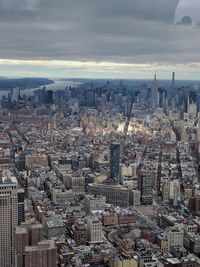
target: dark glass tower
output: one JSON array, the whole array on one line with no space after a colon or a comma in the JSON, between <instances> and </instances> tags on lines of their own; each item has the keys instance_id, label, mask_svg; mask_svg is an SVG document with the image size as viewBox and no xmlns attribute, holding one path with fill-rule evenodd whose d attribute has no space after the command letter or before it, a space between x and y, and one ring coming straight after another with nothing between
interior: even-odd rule
<instances>
[{"instance_id":1,"label":"dark glass tower","mask_svg":"<svg viewBox=\"0 0 200 267\"><path fill-rule=\"evenodd\" d=\"M91 88L93 89L88 89L86 93L86 103L88 107L94 107L95 105L95 89Z\"/></svg>"},{"instance_id":2,"label":"dark glass tower","mask_svg":"<svg viewBox=\"0 0 200 267\"><path fill-rule=\"evenodd\" d=\"M49 104L53 104L53 91L51 90L47 90L46 93L46 103Z\"/></svg>"},{"instance_id":3,"label":"dark glass tower","mask_svg":"<svg viewBox=\"0 0 200 267\"><path fill-rule=\"evenodd\" d=\"M25 194L23 189L19 189L18 192L17 196L18 194L18 225L22 224L20 223L23 222L25 221L25 209L24 204Z\"/></svg>"},{"instance_id":4,"label":"dark glass tower","mask_svg":"<svg viewBox=\"0 0 200 267\"><path fill-rule=\"evenodd\" d=\"M200 112L200 92L198 92L196 96L197 108L197 112Z\"/></svg>"},{"instance_id":5,"label":"dark glass tower","mask_svg":"<svg viewBox=\"0 0 200 267\"><path fill-rule=\"evenodd\" d=\"M152 176L147 174L143 174L137 178L139 179L138 184L141 194L141 200L142 204L147 205L151 205L153 201L153 197L152 184Z\"/></svg>"},{"instance_id":6,"label":"dark glass tower","mask_svg":"<svg viewBox=\"0 0 200 267\"><path fill-rule=\"evenodd\" d=\"M120 144L116 143L111 143L110 146L110 178L116 181L119 181L120 171Z\"/></svg>"}]
</instances>

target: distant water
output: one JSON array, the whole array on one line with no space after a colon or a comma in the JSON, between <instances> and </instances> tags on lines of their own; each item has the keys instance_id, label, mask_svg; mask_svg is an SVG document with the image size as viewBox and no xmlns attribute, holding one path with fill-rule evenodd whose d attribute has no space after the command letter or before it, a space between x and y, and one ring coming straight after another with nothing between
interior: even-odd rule
<instances>
[{"instance_id":1,"label":"distant water","mask_svg":"<svg viewBox=\"0 0 200 267\"><path fill-rule=\"evenodd\" d=\"M66 81L59 80L55 80L55 83L41 86L36 88L21 90L21 94L24 95L30 96L34 94L34 91L44 87L45 86L47 90L52 90L54 91L59 90L63 90L67 87L77 87L80 83L68 80ZM0 98L1 100L3 96L8 96L8 93L11 91L0 91Z\"/></svg>"}]
</instances>

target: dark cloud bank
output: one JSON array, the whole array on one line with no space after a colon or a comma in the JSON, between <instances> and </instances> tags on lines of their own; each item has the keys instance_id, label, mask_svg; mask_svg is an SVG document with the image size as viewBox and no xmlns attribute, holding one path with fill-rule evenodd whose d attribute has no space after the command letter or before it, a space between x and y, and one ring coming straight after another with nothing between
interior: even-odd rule
<instances>
[{"instance_id":1,"label":"dark cloud bank","mask_svg":"<svg viewBox=\"0 0 200 267\"><path fill-rule=\"evenodd\" d=\"M60 60L99 61L134 63L151 63L155 62L159 64L186 64L198 62L200 53L199 54L200 33L199 29L174 24L174 16L178 0L86 0L0 0L0 33L1 37L0 48L0 58L5 59L52 60Z\"/></svg>"}]
</instances>

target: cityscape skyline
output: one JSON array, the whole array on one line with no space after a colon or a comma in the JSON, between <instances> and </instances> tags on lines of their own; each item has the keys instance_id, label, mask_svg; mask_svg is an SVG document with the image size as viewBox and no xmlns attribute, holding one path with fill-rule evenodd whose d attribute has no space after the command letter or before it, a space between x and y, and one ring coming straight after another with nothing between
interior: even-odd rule
<instances>
[{"instance_id":1,"label":"cityscape skyline","mask_svg":"<svg viewBox=\"0 0 200 267\"><path fill-rule=\"evenodd\" d=\"M0 116L0 261L3 267L127 267L200 267L200 261L200 220L196 218L200 213L200 162L200 91L197 83L176 80L176 73L172 71L170 82L158 81L156 73L151 81L113 80L71 80L63 79L61 83L45 78L25 79L0 79Z\"/></svg>"}]
</instances>

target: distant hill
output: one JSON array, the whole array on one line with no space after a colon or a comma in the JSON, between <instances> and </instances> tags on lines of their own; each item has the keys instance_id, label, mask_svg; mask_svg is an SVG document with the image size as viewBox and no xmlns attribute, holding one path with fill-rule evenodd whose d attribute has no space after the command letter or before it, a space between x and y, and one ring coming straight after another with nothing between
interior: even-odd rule
<instances>
[{"instance_id":1,"label":"distant hill","mask_svg":"<svg viewBox=\"0 0 200 267\"><path fill-rule=\"evenodd\" d=\"M0 76L0 90L10 90L13 88L18 87L21 89L35 88L41 86L51 84L55 83L54 82L54 81L47 78L16 78L18 79L2 78Z\"/></svg>"}]
</instances>

